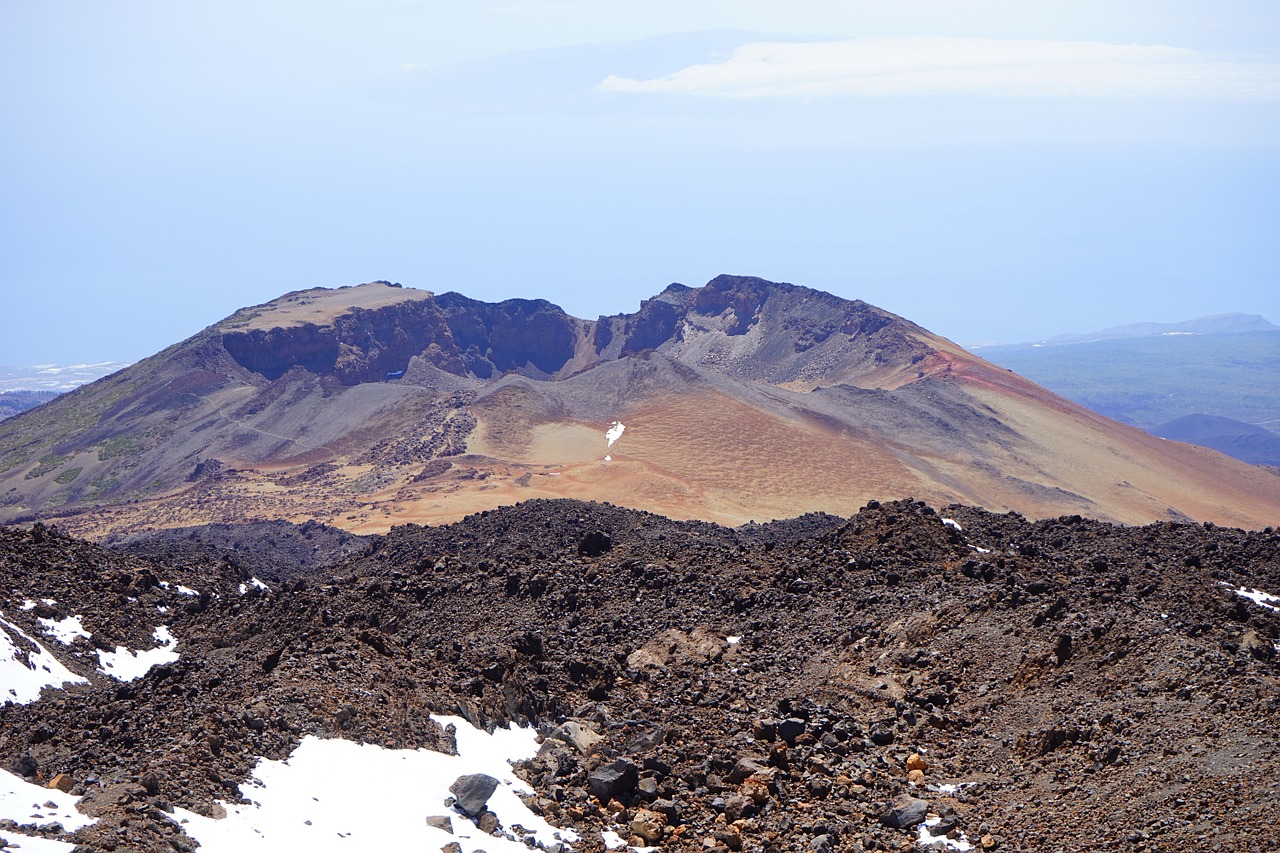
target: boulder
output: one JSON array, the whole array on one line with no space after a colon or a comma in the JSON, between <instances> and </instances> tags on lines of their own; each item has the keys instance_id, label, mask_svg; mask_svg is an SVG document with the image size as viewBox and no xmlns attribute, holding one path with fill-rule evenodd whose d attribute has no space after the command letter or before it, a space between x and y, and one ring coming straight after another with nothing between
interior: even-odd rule
<instances>
[{"instance_id":1,"label":"boulder","mask_svg":"<svg viewBox=\"0 0 1280 853\"><path fill-rule=\"evenodd\" d=\"M47 787L51 789L56 789L65 793L70 791L75 784L73 777L65 773L58 773L48 782Z\"/></svg>"},{"instance_id":2,"label":"boulder","mask_svg":"<svg viewBox=\"0 0 1280 853\"><path fill-rule=\"evenodd\" d=\"M496 789L499 783L497 779L486 774L468 774L457 778L450 788L450 792L455 797L458 807L469 816L477 817L483 813L488 799Z\"/></svg>"},{"instance_id":3,"label":"boulder","mask_svg":"<svg viewBox=\"0 0 1280 853\"><path fill-rule=\"evenodd\" d=\"M548 735L548 740L554 739L571 745L581 754L586 755L597 745L604 740L603 736L576 721L570 720L560 725Z\"/></svg>"},{"instance_id":4,"label":"boulder","mask_svg":"<svg viewBox=\"0 0 1280 853\"><path fill-rule=\"evenodd\" d=\"M603 804L616 797L622 797L634 790L638 782L639 774L637 766L629 760L621 758L591 771L588 777L588 788Z\"/></svg>"},{"instance_id":5,"label":"boulder","mask_svg":"<svg viewBox=\"0 0 1280 853\"><path fill-rule=\"evenodd\" d=\"M647 808L641 808L636 811L631 823L631 832L643 839L647 846L654 846L662 840L664 828L667 824L667 817L663 814Z\"/></svg>"},{"instance_id":6,"label":"boulder","mask_svg":"<svg viewBox=\"0 0 1280 853\"><path fill-rule=\"evenodd\" d=\"M775 768L769 766L766 760L757 756L748 755L740 758L727 776L727 781L732 784L739 784L752 776L760 775L768 778L775 774Z\"/></svg>"},{"instance_id":7,"label":"boulder","mask_svg":"<svg viewBox=\"0 0 1280 853\"><path fill-rule=\"evenodd\" d=\"M908 795L902 794L895 798L880 815L880 820L884 825L892 828L907 829L914 827L925 820L927 815L929 806L928 802Z\"/></svg>"}]
</instances>

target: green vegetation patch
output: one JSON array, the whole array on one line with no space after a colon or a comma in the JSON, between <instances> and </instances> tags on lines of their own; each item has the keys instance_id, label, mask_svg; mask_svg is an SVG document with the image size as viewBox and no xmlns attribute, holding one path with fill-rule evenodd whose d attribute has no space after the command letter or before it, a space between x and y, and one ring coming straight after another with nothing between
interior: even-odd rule
<instances>
[{"instance_id":1,"label":"green vegetation patch","mask_svg":"<svg viewBox=\"0 0 1280 853\"><path fill-rule=\"evenodd\" d=\"M133 437L121 435L113 437L97 445L99 461L107 461L114 458L136 456L142 452L142 447Z\"/></svg>"},{"instance_id":2,"label":"green vegetation patch","mask_svg":"<svg viewBox=\"0 0 1280 853\"><path fill-rule=\"evenodd\" d=\"M66 470L61 473L55 478L55 482L61 485L65 485L70 483L76 479L82 471L82 467L77 466Z\"/></svg>"},{"instance_id":3,"label":"green vegetation patch","mask_svg":"<svg viewBox=\"0 0 1280 853\"><path fill-rule=\"evenodd\" d=\"M95 477L90 482L91 490L88 494L84 496L84 500L93 500L106 493L114 490L118 488L120 484L120 480L115 476L104 473Z\"/></svg>"},{"instance_id":4,"label":"green vegetation patch","mask_svg":"<svg viewBox=\"0 0 1280 853\"><path fill-rule=\"evenodd\" d=\"M24 479L33 479L42 476L55 470L71 458L67 455L47 454L39 460L38 465L26 474Z\"/></svg>"}]
</instances>

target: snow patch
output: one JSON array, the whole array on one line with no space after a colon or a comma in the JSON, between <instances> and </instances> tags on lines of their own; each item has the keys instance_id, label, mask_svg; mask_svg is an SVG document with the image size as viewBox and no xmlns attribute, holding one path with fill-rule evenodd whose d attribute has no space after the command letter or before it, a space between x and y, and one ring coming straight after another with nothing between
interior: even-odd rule
<instances>
[{"instance_id":1,"label":"snow patch","mask_svg":"<svg viewBox=\"0 0 1280 853\"><path fill-rule=\"evenodd\" d=\"M31 824L42 825L55 822L60 823L66 831L71 832L95 823L96 819L85 816L77 810L76 805L80 798L55 789L46 788L27 782L22 778L0 769L0 820L11 820L20 825ZM76 844L31 836L3 828L0 832L0 839L13 849L19 849L26 853L67 853L75 848Z\"/></svg>"},{"instance_id":2,"label":"snow patch","mask_svg":"<svg viewBox=\"0 0 1280 853\"><path fill-rule=\"evenodd\" d=\"M743 637L740 636L729 636L725 638L728 645L736 645L740 643Z\"/></svg>"},{"instance_id":3,"label":"snow patch","mask_svg":"<svg viewBox=\"0 0 1280 853\"><path fill-rule=\"evenodd\" d=\"M202 853L243 853L247 850L353 851L358 850L430 850L456 840L465 852L528 853L530 847L521 841L485 835L465 816L444 806L449 786L460 774L485 773L501 780L487 807L499 817L504 831L520 837L516 824L544 845L579 840L572 830L555 828L527 808L516 793L532 793L526 784L515 776L510 762L533 757L539 749L534 729L513 727L488 733L472 726L461 717L432 715L439 724L454 727L458 756L422 750L395 750L340 739L326 740L309 735L283 762L260 759L250 779L240 790L254 801L248 805L221 803L228 816L216 821L176 807L173 816L200 845ZM455 834L425 824L427 815L451 815Z\"/></svg>"},{"instance_id":4,"label":"snow patch","mask_svg":"<svg viewBox=\"0 0 1280 853\"><path fill-rule=\"evenodd\" d=\"M247 584L243 583L239 584L239 595L245 595L250 587L256 588L266 592L271 592L268 586L256 577L253 577Z\"/></svg>"},{"instance_id":5,"label":"snow patch","mask_svg":"<svg viewBox=\"0 0 1280 853\"><path fill-rule=\"evenodd\" d=\"M1280 612L1280 597L1257 589L1251 588L1240 587L1238 588L1232 588L1236 595L1252 600L1256 604L1270 610ZM1231 587L1229 583L1219 582L1224 586Z\"/></svg>"},{"instance_id":6,"label":"snow patch","mask_svg":"<svg viewBox=\"0 0 1280 853\"><path fill-rule=\"evenodd\" d=\"M617 850L627 846L625 841L615 832L611 830L601 830L601 836L607 850Z\"/></svg>"},{"instance_id":7,"label":"snow patch","mask_svg":"<svg viewBox=\"0 0 1280 853\"><path fill-rule=\"evenodd\" d=\"M64 645L71 645L78 636L90 640L92 635L84 629L80 621L82 617L78 615L72 615L60 620L41 618L37 620L45 627L45 632Z\"/></svg>"},{"instance_id":8,"label":"snow patch","mask_svg":"<svg viewBox=\"0 0 1280 853\"><path fill-rule=\"evenodd\" d=\"M622 436L626 428L625 425L616 420L605 433L607 447L611 447L614 442Z\"/></svg>"},{"instance_id":9,"label":"snow patch","mask_svg":"<svg viewBox=\"0 0 1280 853\"><path fill-rule=\"evenodd\" d=\"M945 849L961 851L969 851L973 849L973 845L969 842L962 831L955 839L942 835L934 836L929 829L941 823L941 817L930 815L923 824L918 825L918 844L923 845L943 845Z\"/></svg>"},{"instance_id":10,"label":"snow patch","mask_svg":"<svg viewBox=\"0 0 1280 853\"><path fill-rule=\"evenodd\" d=\"M166 581L159 581L159 585L165 589L173 589L180 594L191 596L199 596L198 592L182 585L181 584L173 585Z\"/></svg>"},{"instance_id":11,"label":"snow patch","mask_svg":"<svg viewBox=\"0 0 1280 853\"><path fill-rule=\"evenodd\" d=\"M29 599L25 599L18 609L25 611L29 611L33 609L38 605L36 601Z\"/></svg>"},{"instance_id":12,"label":"snow patch","mask_svg":"<svg viewBox=\"0 0 1280 853\"><path fill-rule=\"evenodd\" d=\"M159 626L153 631L153 636L161 645L153 649L134 652L122 646L117 646L114 652L97 651L100 664L100 671L120 681L136 680L146 674L153 666L173 662L180 658L176 651L177 641L166 626Z\"/></svg>"},{"instance_id":13,"label":"snow patch","mask_svg":"<svg viewBox=\"0 0 1280 853\"><path fill-rule=\"evenodd\" d=\"M60 687L64 684L87 683L86 679L72 672L62 664L37 641L17 626L3 618L0 612L0 702L11 701L20 704L28 704L40 698L41 689L45 687ZM35 646L35 651L20 649L14 642L8 631L12 631Z\"/></svg>"},{"instance_id":14,"label":"snow patch","mask_svg":"<svg viewBox=\"0 0 1280 853\"><path fill-rule=\"evenodd\" d=\"M953 519L947 518L943 518L942 523L947 526L951 527L958 531L963 532L963 528L958 522Z\"/></svg>"}]
</instances>

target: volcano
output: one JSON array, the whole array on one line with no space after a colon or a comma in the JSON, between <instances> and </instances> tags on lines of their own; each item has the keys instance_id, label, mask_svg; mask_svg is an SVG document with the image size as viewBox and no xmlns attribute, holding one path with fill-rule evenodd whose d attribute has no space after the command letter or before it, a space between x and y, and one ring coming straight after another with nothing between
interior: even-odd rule
<instances>
[{"instance_id":1,"label":"volcano","mask_svg":"<svg viewBox=\"0 0 1280 853\"><path fill-rule=\"evenodd\" d=\"M0 424L0 523L55 519L62 530L91 537L212 523L264 520L318 521L360 533L383 533L398 523L447 523L477 511L539 497L605 501L672 517L733 525L822 511L847 515L869 500L911 497L935 506L959 503L1042 518L1073 514L1125 524L1195 520L1259 529L1280 519L1280 473L1118 424L1068 401L890 312L808 288L725 274L696 289L674 283L632 313L582 320L543 300L512 299L495 304L382 282L300 291L240 311L146 360Z\"/></svg>"}]
</instances>

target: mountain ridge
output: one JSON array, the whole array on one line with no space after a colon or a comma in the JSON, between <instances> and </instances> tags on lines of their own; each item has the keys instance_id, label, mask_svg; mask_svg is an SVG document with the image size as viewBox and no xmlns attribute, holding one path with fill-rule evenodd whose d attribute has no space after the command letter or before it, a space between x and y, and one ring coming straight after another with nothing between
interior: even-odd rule
<instances>
[{"instance_id":1,"label":"mountain ridge","mask_svg":"<svg viewBox=\"0 0 1280 853\"><path fill-rule=\"evenodd\" d=\"M1037 516L1078 513L1129 523L1181 517L1260 528L1280 517L1280 486L1275 476L1121 427L880 308L796 285L723 274L697 289L674 283L630 313L580 320L545 300L515 299L492 303L378 282L344 288L301 290L238 312L136 365L0 425L0 521L55 517L84 535L128 534L140 529L247 520L317 520L363 533L385 532L393 523L455 520L471 512L538 496L611 500L676 517L738 523L824 511L839 513L867 499L912 496L938 504L962 502ZM610 448L602 436L614 420L626 422L626 434Z\"/></svg>"}]
</instances>

